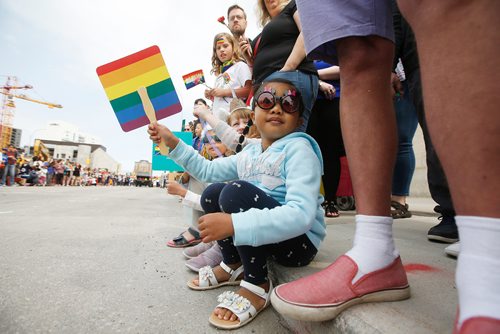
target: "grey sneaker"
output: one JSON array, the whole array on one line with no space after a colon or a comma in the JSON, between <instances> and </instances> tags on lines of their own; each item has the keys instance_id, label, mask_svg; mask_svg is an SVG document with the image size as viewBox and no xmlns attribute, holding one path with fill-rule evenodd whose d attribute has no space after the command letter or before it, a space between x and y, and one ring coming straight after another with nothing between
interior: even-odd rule
<instances>
[{"instance_id":1,"label":"grey sneaker","mask_svg":"<svg viewBox=\"0 0 500 334\"><path fill-rule=\"evenodd\" d=\"M220 264L223 259L223 257L219 246L216 242L210 249L202 253L198 256L194 258L188 260L185 264L188 268L196 272L197 272L202 268L206 266L210 266L212 268Z\"/></svg>"},{"instance_id":2,"label":"grey sneaker","mask_svg":"<svg viewBox=\"0 0 500 334\"><path fill-rule=\"evenodd\" d=\"M446 247L444 251L447 255L454 257L458 257L460 250L460 242L456 242Z\"/></svg>"},{"instance_id":3,"label":"grey sneaker","mask_svg":"<svg viewBox=\"0 0 500 334\"><path fill-rule=\"evenodd\" d=\"M206 243L202 242L192 247L186 248L184 249L183 254L187 259L191 259L196 257L208 250L214 245L214 242Z\"/></svg>"}]
</instances>

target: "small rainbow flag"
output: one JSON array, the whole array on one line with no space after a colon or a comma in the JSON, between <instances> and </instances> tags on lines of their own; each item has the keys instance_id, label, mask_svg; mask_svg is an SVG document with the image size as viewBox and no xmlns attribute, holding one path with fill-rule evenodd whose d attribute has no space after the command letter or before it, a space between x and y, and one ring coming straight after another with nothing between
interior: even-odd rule
<instances>
[{"instance_id":1,"label":"small rainbow flag","mask_svg":"<svg viewBox=\"0 0 500 334\"><path fill-rule=\"evenodd\" d=\"M202 70L199 70L192 72L183 76L182 77L184 81L187 90L197 85L205 83L205 79Z\"/></svg>"},{"instance_id":2,"label":"small rainbow flag","mask_svg":"<svg viewBox=\"0 0 500 334\"><path fill-rule=\"evenodd\" d=\"M150 123L146 115L139 95L137 91L138 87L145 87L155 110L157 120L179 113L182 108L168 71L158 46L152 46L143 50L99 67L96 70L98 76L119 122L123 130L127 132Z\"/></svg>"}]
</instances>

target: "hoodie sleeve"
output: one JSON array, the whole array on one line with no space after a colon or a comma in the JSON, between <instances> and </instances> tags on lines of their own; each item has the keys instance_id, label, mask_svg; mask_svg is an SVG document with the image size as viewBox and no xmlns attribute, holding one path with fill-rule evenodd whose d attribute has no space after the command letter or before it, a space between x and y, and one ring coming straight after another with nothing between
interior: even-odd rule
<instances>
[{"instance_id":1,"label":"hoodie sleeve","mask_svg":"<svg viewBox=\"0 0 500 334\"><path fill-rule=\"evenodd\" d=\"M195 210L200 211L204 211L202 207L201 206L201 195L188 190L186 193L185 197L183 199L182 204L187 207L189 207Z\"/></svg>"},{"instance_id":2,"label":"hoodie sleeve","mask_svg":"<svg viewBox=\"0 0 500 334\"><path fill-rule=\"evenodd\" d=\"M245 212L231 214L235 231L234 244L238 246L243 245L257 246L279 242L293 238L305 233L311 229L314 224L319 205L319 196L321 172L321 165L318 157L308 142L301 140L295 145L291 145L285 149L286 157L282 171L285 177L286 187L285 204L272 209L251 209Z\"/></svg>"},{"instance_id":3,"label":"hoodie sleeve","mask_svg":"<svg viewBox=\"0 0 500 334\"><path fill-rule=\"evenodd\" d=\"M238 132L225 122L219 121L214 128L216 134L220 137L222 142L230 149L233 151L235 151L238 144L241 136ZM262 139L258 138L250 138L244 137L242 144L242 148L250 144L260 143Z\"/></svg>"},{"instance_id":4,"label":"hoodie sleeve","mask_svg":"<svg viewBox=\"0 0 500 334\"><path fill-rule=\"evenodd\" d=\"M181 141L179 141L178 145L171 151L169 156L177 163L180 165L188 172L197 179L203 182L221 182L230 180L234 180L238 178L237 169L237 156L235 155L228 157L219 158L212 161L206 159L190 146Z\"/></svg>"}]
</instances>

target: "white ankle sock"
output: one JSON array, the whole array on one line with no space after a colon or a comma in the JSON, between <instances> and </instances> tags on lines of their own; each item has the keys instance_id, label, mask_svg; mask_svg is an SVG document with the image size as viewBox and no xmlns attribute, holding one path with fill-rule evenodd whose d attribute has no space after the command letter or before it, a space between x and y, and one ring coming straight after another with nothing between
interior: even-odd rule
<instances>
[{"instance_id":1,"label":"white ankle sock","mask_svg":"<svg viewBox=\"0 0 500 334\"><path fill-rule=\"evenodd\" d=\"M359 271L352 281L353 284L364 275L366 274L385 267L389 265L399 256L399 252L395 248L392 231L392 217L378 216L356 215L356 230L353 244L353 248L346 253L351 258L357 263Z\"/></svg>"},{"instance_id":2,"label":"white ankle sock","mask_svg":"<svg viewBox=\"0 0 500 334\"><path fill-rule=\"evenodd\" d=\"M459 299L459 325L469 318L476 316L482 316L500 319L500 218L493 218L470 216L456 216L456 222L459 230L460 240L460 253L458 259L456 274L456 280Z\"/></svg>"}]
</instances>

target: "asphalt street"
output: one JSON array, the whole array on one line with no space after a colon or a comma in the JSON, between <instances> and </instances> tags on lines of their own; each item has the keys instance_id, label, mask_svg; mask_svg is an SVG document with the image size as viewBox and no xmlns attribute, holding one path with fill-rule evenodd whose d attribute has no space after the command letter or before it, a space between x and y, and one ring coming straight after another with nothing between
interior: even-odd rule
<instances>
[{"instance_id":1,"label":"asphalt street","mask_svg":"<svg viewBox=\"0 0 500 334\"><path fill-rule=\"evenodd\" d=\"M219 331L209 325L208 318L216 304L216 297L223 289L200 292L189 290L185 283L195 275L185 267L181 250L165 247L166 242L186 228L183 209L177 198L166 194L165 189L125 187L1 187L0 192L0 333L214 333ZM453 321L456 299L453 283L455 260L445 257L442 252L445 245L429 243L425 237L426 230L437 222L437 216L431 212L433 204L429 199L409 199L415 217L395 222L396 243L400 249L407 268L413 295L410 301L357 306L347 311L334 322L317 325L299 324L280 317L270 307L254 321L234 333L279 333L300 332L321 333L334 331L356 333L447 333ZM315 261L307 268L288 271L284 269L277 275L279 280L289 280L324 267L350 247L354 230L353 212L342 212L341 217L327 220L328 235Z\"/></svg>"}]
</instances>

